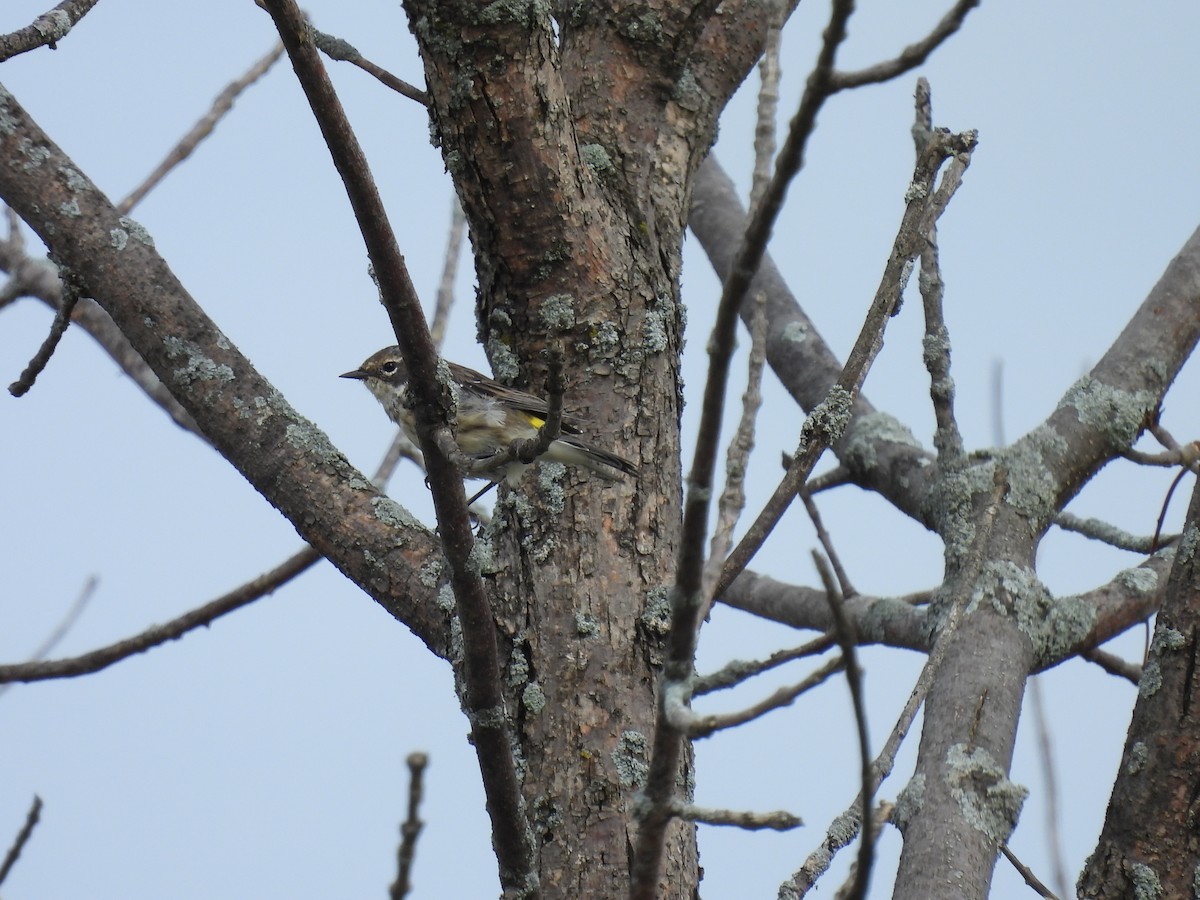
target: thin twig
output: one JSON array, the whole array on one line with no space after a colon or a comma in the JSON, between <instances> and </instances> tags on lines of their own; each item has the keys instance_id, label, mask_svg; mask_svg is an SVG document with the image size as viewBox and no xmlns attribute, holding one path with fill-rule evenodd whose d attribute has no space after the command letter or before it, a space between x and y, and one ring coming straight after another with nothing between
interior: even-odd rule
<instances>
[{"instance_id":1,"label":"thin twig","mask_svg":"<svg viewBox=\"0 0 1200 900\"><path fill-rule=\"evenodd\" d=\"M856 638L842 606L844 598L829 566L820 554L813 550L813 557L826 589L826 596L834 621L834 630L841 649L847 683L850 690L855 717L860 756L861 837L853 884L849 894L849 900L861 900L865 898L874 858L875 836L872 812L873 795L872 768L861 672L857 662Z\"/></svg>"},{"instance_id":2,"label":"thin twig","mask_svg":"<svg viewBox=\"0 0 1200 900\"><path fill-rule=\"evenodd\" d=\"M121 214L127 214L175 168L188 158L205 139L211 135L217 125L232 108L237 98L248 88L266 74L283 53L282 43L277 43L269 52L256 62L239 78L229 84L215 99L209 110L172 149L154 171L117 206Z\"/></svg>"},{"instance_id":3,"label":"thin twig","mask_svg":"<svg viewBox=\"0 0 1200 900\"><path fill-rule=\"evenodd\" d=\"M428 762L428 755L421 752L415 752L408 755L406 762L410 771L410 780L407 815L405 822L401 826L401 842L397 850L398 872L397 877L390 887L389 894L390 900L402 900L411 889L410 880L412 866L415 859L416 843L424 823L419 819L419 808L423 798L423 774Z\"/></svg>"},{"instance_id":4,"label":"thin twig","mask_svg":"<svg viewBox=\"0 0 1200 900\"><path fill-rule=\"evenodd\" d=\"M872 814L873 828L871 832L876 843L881 835L883 828L890 820L895 808L895 804L885 800L879 802ZM857 884L858 860L851 864L847 878L834 894L832 900L851 900Z\"/></svg>"},{"instance_id":5,"label":"thin twig","mask_svg":"<svg viewBox=\"0 0 1200 900\"><path fill-rule=\"evenodd\" d=\"M99 0L63 0L51 10L39 16L31 25L12 33L0 36L0 62L45 45L52 50L57 49L57 44L96 4Z\"/></svg>"},{"instance_id":6,"label":"thin twig","mask_svg":"<svg viewBox=\"0 0 1200 900\"><path fill-rule=\"evenodd\" d=\"M39 820L42 807L42 799L35 795L23 825L7 852L3 861L0 865L0 885L2 885L21 854Z\"/></svg>"},{"instance_id":7,"label":"thin twig","mask_svg":"<svg viewBox=\"0 0 1200 900\"><path fill-rule=\"evenodd\" d=\"M424 456L440 539L462 635L462 657L454 661L461 676L462 705L471 725L471 736L483 782L502 887L529 896L537 894L532 836L517 775L511 719L506 709L493 614L473 554L475 543L461 475L453 460L457 447L449 423L452 400L449 385L438 377L438 359L420 303L366 159L313 43L309 28L294 0L261 0L274 21L343 183L377 280L380 295L408 368L418 442Z\"/></svg>"},{"instance_id":8,"label":"thin twig","mask_svg":"<svg viewBox=\"0 0 1200 900\"><path fill-rule=\"evenodd\" d=\"M954 6L924 39L908 46L896 58L853 72L834 72L832 79L835 90L840 90L878 83L892 79L921 65L935 49L943 43L959 29L970 10L979 5L980 0L959 0Z\"/></svg>"},{"instance_id":9,"label":"thin twig","mask_svg":"<svg viewBox=\"0 0 1200 900\"><path fill-rule=\"evenodd\" d=\"M963 440L955 417L954 406L954 384L950 369L951 343L943 312L944 284L940 268L937 238L937 225L932 223L926 237L927 242L920 256L919 288L922 298L925 317L925 333L923 343L923 359L930 376L930 390L936 423L934 444L943 465L958 464L964 457ZM932 127L931 116L927 105L923 115L918 115L925 127ZM917 138L919 148L928 137L920 134ZM923 98L928 105L928 94L924 94Z\"/></svg>"},{"instance_id":10,"label":"thin twig","mask_svg":"<svg viewBox=\"0 0 1200 900\"><path fill-rule=\"evenodd\" d=\"M454 300L454 288L458 264L465 231L465 216L456 194L451 197L451 223L444 260L442 274L436 297L435 310L429 327L434 344L440 348L443 343L449 316Z\"/></svg>"},{"instance_id":11,"label":"thin twig","mask_svg":"<svg viewBox=\"0 0 1200 900\"><path fill-rule=\"evenodd\" d=\"M429 105L427 93L408 83L364 57L355 47L345 40L320 31L309 25L315 46L332 59L351 63L374 77L387 87L425 106Z\"/></svg>"},{"instance_id":12,"label":"thin twig","mask_svg":"<svg viewBox=\"0 0 1200 900\"><path fill-rule=\"evenodd\" d=\"M809 496L813 496L824 491L856 483L853 474L844 466L839 464L831 470L811 477L805 483L804 487ZM794 463L795 459L793 454L784 453L785 464L784 469L788 469Z\"/></svg>"},{"instance_id":13,"label":"thin twig","mask_svg":"<svg viewBox=\"0 0 1200 900\"><path fill-rule=\"evenodd\" d=\"M762 58L759 63L760 88L757 96L756 123L754 138L754 162L749 207L753 211L759 203L770 179L770 165L776 151L776 127L781 71L779 62L782 22L785 11L785 0L770 0L767 12L768 19Z\"/></svg>"},{"instance_id":14,"label":"thin twig","mask_svg":"<svg viewBox=\"0 0 1200 900\"><path fill-rule=\"evenodd\" d=\"M704 606L699 617L700 623L707 619L714 600L712 590L733 540L733 534L745 504L745 479L749 457L754 447L757 416L762 404L761 382L765 366L768 323L765 311L765 295L761 293L755 297L756 308L750 323L751 343L748 365L747 386L742 398L742 414L726 455L726 481L718 503L717 518L709 548L709 557L704 566L703 585Z\"/></svg>"},{"instance_id":15,"label":"thin twig","mask_svg":"<svg viewBox=\"0 0 1200 900\"><path fill-rule=\"evenodd\" d=\"M1153 536L1141 536L1133 535L1099 519L1091 518L1082 518L1068 512L1060 512L1054 517L1053 524L1065 531L1070 531L1107 544L1117 548L1140 554L1149 554L1154 552L1155 540ZM1179 535L1165 535L1159 537L1158 546L1164 546L1175 541Z\"/></svg>"},{"instance_id":16,"label":"thin twig","mask_svg":"<svg viewBox=\"0 0 1200 900\"><path fill-rule=\"evenodd\" d=\"M23 396L31 389L40 373L44 370L71 321L73 311L80 299L84 286L65 268L60 266L59 271L62 287L61 300L47 336L16 382L11 383L8 389L11 395L18 398Z\"/></svg>"},{"instance_id":17,"label":"thin twig","mask_svg":"<svg viewBox=\"0 0 1200 900\"><path fill-rule=\"evenodd\" d=\"M672 806L673 815L686 820L714 826L730 826L748 830L764 830L787 831L803 825L803 821L797 816L786 811L780 810L769 812L738 811L727 809L703 807L675 800Z\"/></svg>"},{"instance_id":18,"label":"thin twig","mask_svg":"<svg viewBox=\"0 0 1200 900\"><path fill-rule=\"evenodd\" d=\"M1059 900L1058 896L1039 880L1029 867L1023 864L1011 850L1007 842L1000 845L1000 851L1022 877L1028 886L1034 890L1039 896L1048 900Z\"/></svg>"},{"instance_id":19,"label":"thin twig","mask_svg":"<svg viewBox=\"0 0 1200 900\"><path fill-rule=\"evenodd\" d=\"M958 627L983 564L985 553L1000 506L1001 500L1008 488L1008 474L1002 466L996 466L993 488L966 559L952 581L945 584L946 595L951 599L949 611L911 693L880 753L872 765L872 789L876 791L894 767L896 755L914 720L946 656L951 638ZM857 797L827 831L821 844L780 889L797 898L805 896L814 883L829 867L835 854L857 836L858 827L849 827L861 807L861 798Z\"/></svg>"},{"instance_id":20,"label":"thin twig","mask_svg":"<svg viewBox=\"0 0 1200 900\"><path fill-rule=\"evenodd\" d=\"M1110 674L1124 678L1136 686L1140 683L1143 671L1140 665L1131 663L1116 655L1098 648L1094 648L1080 652L1080 657L1097 665Z\"/></svg>"},{"instance_id":21,"label":"thin twig","mask_svg":"<svg viewBox=\"0 0 1200 900\"><path fill-rule=\"evenodd\" d=\"M0 688L12 682L27 682L79 676L99 671L117 662L182 636L275 591L308 569L322 558L316 550L306 547L270 571L224 595L165 624L152 626L139 634L79 656L50 661L35 660L21 664L0 665ZM389 449L373 478L376 483L385 483L397 465L400 457Z\"/></svg>"},{"instance_id":22,"label":"thin twig","mask_svg":"<svg viewBox=\"0 0 1200 900\"><path fill-rule=\"evenodd\" d=\"M703 588L704 543L708 529L708 514L739 307L759 264L790 183L802 165L804 150L829 91L828 82L853 9L853 0L835 0L818 57L777 162L775 174L751 218L730 274L723 286L709 345L710 363L701 406L701 416L685 500L665 665L648 775L643 790L630 877L630 900L655 900L683 742L683 733L670 722L669 704L682 703L685 707L694 664L699 614L704 605Z\"/></svg>"},{"instance_id":23,"label":"thin twig","mask_svg":"<svg viewBox=\"0 0 1200 900\"><path fill-rule=\"evenodd\" d=\"M805 423L797 457L751 527L728 558L715 590L718 597L747 565L788 508L826 445L839 437L849 415L850 406L881 347L884 329L897 308L912 264L924 244L928 230L945 209L958 185L978 138L974 132L953 135L939 130L932 132L916 163L906 209L880 284L856 342L839 377L825 402L814 409ZM937 173L948 158L953 160L937 190L933 190Z\"/></svg>"},{"instance_id":24,"label":"thin twig","mask_svg":"<svg viewBox=\"0 0 1200 900\"><path fill-rule=\"evenodd\" d=\"M88 578L83 588L59 623L41 644L30 655L28 661L32 663L44 660L76 623L93 595L98 584L98 579L93 575ZM0 696L11 687L10 683L0 683Z\"/></svg>"},{"instance_id":25,"label":"thin twig","mask_svg":"<svg viewBox=\"0 0 1200 900\"><path fill-rule=\"evenodd\" d=\"M857 596L858 592L852 585L828 534L825 528L817 507L806 487L800 491L800 497L814 527L818 539L833 570L842 598L847 599Z\"/></svg>"},{"instance_id":26,"label":"thin twig","mask_svg":"<svg viewBox=\"0 0 1200 900\"><path fill-rule=\"evenodd\" d=\"M693 683L693 696L700 696L722 690L729 689L743 683L751 678L791 661L820 654L834 645L835 641L830 635L824 635L819 638L795 648L775 652L765 659L752 661L732 660L720 669L706 676L698 676Z\"/></svg>"},{"instance_id":27,"label":"thin twig","mask_svg":"<svg viewBox=\"0 0 1200 900\"><path fill-rule=\"evenodd\" d=\"M27 682L79 676L99 671L121 660L183 636L187 632L209 624L217 618L242 607L273 591L307 569L321 559L320 553L310 548L305 548L272 570L226 594L165 624L153 626L134 636L79 656L47 661L0 665L0 684L12 682Z\"/></svg>"},{"instance_id":28,"label":"thin twig","mask_svg":"<svg viewBox=\"0 0 1200 900\"><path fill-rule=\"evenodd\" d=\"M1059 808L1059 795L1053 747L1046 707L1041 675L1034 675L1028 680L1037 741L1039 760L1043 775L1045 796L1045 828L1049 839L1047 849L1052 864L1056 886L1060 893L1066 894L1068 884L1061 838Z\"/></svg>"},{"instance_id":29,"label":"thin twig","mask_svg":"<svg viewBox=\"0 0 1200 900\"><path fill-rule=\"evenodd\" d=\"M844 664L842 657L834 657L796 684L780 688L761 701L743 709L728 713L719 714L697 715L685 707L676 710L675 724L690 737L696 740L709 737L718 731L736 727L762 717L768 713L792 704L800 695L820 685L843 668Z\"/></svg>"},{"instance_id":30,"label":"thin twig","mask_svg":"<svg viewBox=\"0 0 1200 900\"><path fill-rule=\"evenodd\" d=\"M1154 534L1151 542L1150 553L1156 552L1160 545L1162 530L1169 507L1170 500L1183 477L1191 471L1189 468L1182 468L1173 479L1164 498L1159 515L1157 519Z\"/></svg>"}]
</instances>

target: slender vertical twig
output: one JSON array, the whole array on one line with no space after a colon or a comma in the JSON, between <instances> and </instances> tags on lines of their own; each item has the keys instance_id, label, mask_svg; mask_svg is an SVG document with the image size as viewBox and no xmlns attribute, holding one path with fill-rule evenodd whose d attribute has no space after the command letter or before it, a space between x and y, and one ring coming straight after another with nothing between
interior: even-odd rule
<instances>
[{"instance_id":1,"label":"slender vertical twig","mask_svg":"<svg viewBox=\"0 0 1200 900\"><path fill-rule=\"evenodd\" d=\"M118 209L123 215L128 213L175 168L188 158L205 139L211 135L219 122L232 108L237 98L248 88L266 74L283 53L283 43L277 43L270 51L252 65L242 76L231 83L216 97L208 113L197 122L187 134L182 137L153 172L118 205Z\"/></svg>"},{"instance_id":2,"label":"slender vertical twig","mask_svg":"<svg viewBox=\"0 0 1200 900\"><path fill-rule=\"evenodd\" d=\"M872 811L874 788L861 670L858 664L856 649L856 637L842 606L844 598L829 565L819 552L813 551L813 557L825 588L827 601L833 618L835 635L841 648L845 674L852 700L860 755L861 806L860 825L861 830L860 847L853 881L846 900L861 900L865 898L874 858L875 832Z\"/></svg>"},{"instance_id":3,"label":"slender vertical twig","mask_svg":"<svg viewBox=\"0 0 1200 900\"><path fill-rule=\"evenodd\" d=\"M410 780L407 815L406 819L401 826L401 841L397 850L397 877L390 887L389 894L390 900L401 900L411 891L411 872L415 857L417 840L424 824L419 817L419 810L423 797L423 775L428 762L428 755L421 752L415 752L408 755L406 762L410 771Z\"/></svg>"},{"instance_id":4,"label":"slender vertical twig","mask_svg":"<svg viewBox=\"0 0 1200 900\"><path fill-rule=\"evenodd\" d=\"M0 864L0 885L2 885L20 856L40 818L41 809L43 804L41 798L35 795L23 825L10 846L3 860Z\"/></svg>"},{"instance_id":5,"label":"slender vertical twig","mask_svg":"<svg viewBox=\"0 0 1200 900\"><path fill-rule=\"evenodd\" d=\"M517 776L511 721L506 710L493 614L473 557L474 539L462 478L456 461L460 456L449 425L451 399L449 386L438 376L438 358L419 300L364 155L313 43L311 32L294 0L261 0L274 21L344 185L380 288L380 295L408 367L419 445L424 455L441 541L462 633L462 699L482 777L502 886L530 898L538 894L532 837Z\"/></svg>"},{"instance_id":6,"label":"slender vertical twig","mask_svg":"<svg viewBox=\"0 0 1200 900\"><path fill-rule=\"evenodd\" d=\"M814 129L818 112L829 95L829 79L854 6L852 0L835 0L818 57L777 162L776 171L749 223L719 302L709 346L710 359L693 462L688 479L672 603L671 622L648 775L642 793L638 832L634 841L630 900L654 900L657 887L684 737L683 730L671 720L673 705L688 706L688 685L694 669L698 617L704 603L702 588L705 540L708 529L708 511L739 308L763 254L790 183L802 165L805 147Z\"/></svg>"},{"instance_id":7,"label":"slender vertical twig","mask_svg":"<svg viewBox=\"0 0 1200 900\"><path fill-rule=\"evenodd\" d=\"M449 316L454 300L454 286L465 229L465 216L458 198L455 194L451 199L451 223L444 260L442 275L437 292L435 310L429 327L434 344L440 348L444 341Z\"/></svg>"}]
</instances>

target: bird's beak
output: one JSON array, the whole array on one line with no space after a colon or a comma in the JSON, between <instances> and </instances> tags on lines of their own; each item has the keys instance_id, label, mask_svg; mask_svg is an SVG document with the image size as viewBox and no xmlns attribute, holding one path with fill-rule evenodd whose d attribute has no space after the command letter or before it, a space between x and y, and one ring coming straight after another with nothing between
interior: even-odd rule
<instances>
[{"instance_id":1,"label":"bird's beak","mask_svg":"<svg viewBox=\"0 0 1200 900\"><path fill-rule=\"evenodd\" d=\"M367 373L360 369L356 369L342 374L338 377L359 380L364 380L368 377Z\"/></svg>"}]
</instances>

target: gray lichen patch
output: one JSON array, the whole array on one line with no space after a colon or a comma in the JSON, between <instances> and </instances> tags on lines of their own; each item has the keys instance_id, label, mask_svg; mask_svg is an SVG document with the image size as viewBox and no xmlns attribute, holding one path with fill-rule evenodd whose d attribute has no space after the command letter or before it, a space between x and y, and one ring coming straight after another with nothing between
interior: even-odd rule
<instances>
[{"instance_id":1,"label":"gray lichen patch","mask_svg":"<svg viewBox=\"0 0 1200 900\"><path fill-rule=\"evenodd\" d=\"M816 435L823 436L827 444L834 444L841 438L850 419L853 399L850 393L839 385L835 385L830 390L825 399L815 407L806 419L802 428L802 442L807 443Z\"/></svg>"},{"instance_id":2,"label":"gray lichen patch","mask_svg":"<svg viewBox=\"0 0 1200 900\"><path fill-rule=\"evenodd\" d=\"M1004 770L986 750L960 743L949 747L946 758L947 770L946 777L951 796L959 806L964 820L998 845L1007 840L1016 824L1028 790L1008 779Z\"/></svg>"},{"instance_id":3,"label":"gray lichen patch","mask_svg":"<svg viewBox=\"0 0 1200 900\"><path fill-rule=\"evenodd\" d=\"M787 323L780 331L779 336L782 341L799 344L807 340L810 335L810 328L808 324L801 320L797 319Z\"/></svg>"},{"instance_id":4,"label":"gray lichen patch","mask_svg":"<svg viewBox=\"0 0 1200 900\"><path fill-rule=\"evenodd\" d=\"M418 529L424 527L406 509L387 496L376 496L371 499L371 504L376 517L382 522L391 527L399 529Z\"/></svg>"},{"instance_id":5,"label":"gray lichen patch","mask_svg":"<svg viewBox=\"0 0 1200 900\"><path fill-rule=\"evenodd\" d=\"M1113 580L1119 585L1131 591L1142 594L1152 593L1157 589L1159 578L1157 572L1147 567L1137 567L1123 570L1116 575Z\"/></svg>"},{"instance_id":6,"label":"gray lichen patch","mask_svg":"<svg viewBox=\"0 0 1200 900\"><path fill-rule=\"evenodd\" d=\"M563 332L571 328L576 324L575 303L574 297L567 293L560 293L547 296L539 303L538 314L544 326L551 333Z\"/></svg>"},{"instance_id":7,"label":"gray lichen patch","mask_svg":"<svg viewBox=\"0 0 1200 900\"><path fill-rule=\"evenodd\" d=\"M924 615L921 611L915 610L909 603L893 598L878 598L871 602L860 618L858 627L860 639L864 642L884 642L893 621L905 621L916 615Z\"/></svg>"},{"instance_id":8,"label":"gray lichen patch","mask_svg":"<svg viewBox=\"0 0 1200 900\"><path fill-rule=\"evenodd\" d=\"M993 491L995 476L995 460L984 458L967 465L942 470L923 501L923 513L945 541L948 564L955 564L965 557L976 535L976 516L975 497Z\"/></svg>"},{"instance_id":9,"label":"gray lichen patch","mask_svg":"<svg viewBox=\"0 0 1200 900\"><path fill-rule=\"evenodd\" d=\"M1144 742L1138 741L1133 744L1130 749L1125 767L1127 774L1132 775L1144 770L1149 759L1149 751L1147 746Z\"/></svg>"},{"instance_id":10,"label":"gray lichen patch","mask_svg":"<svg viewBox=\"0 0 1200 900\"><path fill-rule=\"evenodd\" d=\"M1036 535L1042 532L1056 512L1059 486L1050 464L1065 454L1068 448L1065 440L1050 428L1040 426L1032 432L1010 447L997 451L997 457L1008 470L1008 490L1006 498L1009 504L1030 522L1030 534Z\"/></svg>"},{"instance_id":11,"label":"gray lichen patch","mask_svg":"<svg viewBox=\"0 0 1200 900\"><path fill-rule=\"evenodd\" d=\"M868 471L878 466L877 448L880 444L889 443L906 445L918 451L923 451L923 447L910 430L894 417L882 412L873 412L856 418L849 429L843 449L845 463L855 470Z\"/></svg>"},{"instance_id":12,"label":"gray lichen patch","mask_svg":"<svg viewBox=\"0 0 1200 900\"><path fill-rule=\"evenodd\" d=\"M1139 695L1144 698L1154 695L1161 688L1163 679L1161 661L1166 654L1175 652L1185 647L1188 642L1186 635L1176 629L1168 627L1159 627L1155 632L1143 670L1142 676L1138 683Z\"/></svg>"},{"instance_id":13,"label":"gray lichen patch","mask_svg":"<svg viewBox=\"0 0 1200 900\"><path fill-rule=\"evenodd\" d=\"M583 162L594 172L599 175L607 175L613 172L615 168L611 156L601 144L595 143L581 145L580 151Z\"/></svg>"},{"instance_id":14,"label":"gray lichen patch","mask_svg":"<svg viewBox=\"0 0 1200 900\"><path fill-rule=\"evenodd\" d=\"M916 773L898 794L892 820L902 832L923 806L926 787L926 778L924 774Z\"/></svg>"},{"instance_id":15,"label":"gray lichen patch","mask_svg":"<svg viewBox=\"0 0 1200 900\"><path fill-rule=\"evenodd\" d=\"M671 612L670 595L669 589L665 587L657 587L647 590L644 609L639 618L640 623L650 634L665 635L670 631Z\"/></svg>"},{"instance_id":16,"label":"gray lichen patch","mask_svg":"<svg viewBox=\"0 0 1200 900\"><path fill-rule=\"evenodd\" d=\"M1091 631L1097 614L1094 606L1077 597L1053 598L1032 569L1009 561L990 561L984 565L971 597L971 607L987 602L997 611L1005 615L1010 609L1020 630L1029 639L1038 663L1047 663L1059 660Z\"/></svg>"},{"instance_id":17,"label":"gray lichen patch","mask_svg":"<svg viewBox=\"0 0 1200 900\"><path fill-rule=\"evenodd\" d=\"M622 733L615 748L611 751L611 757L621 785L627 788L640 789L645 783L649 768L649 742L646 736L640 732L630 730Z\"/></svg>"},{"instance_id":18,"label":"gray lichen patch","mask_svg":"<svg viewBox=\"0 0 1200 900\"><path fill-rule=\"evenodd\" d=\"M545 707L547 700L544 690L535 682L530 682L525 687L522 692L521 702L525 709L532 715L537 715L541 713Z\"/></svg>"},{"instance_id":19,"label":"gray lichen patch","mask_svg":"<svg viewBox=\"0 0 1200 900\"><path fill-rule=\"evenodd\" d=\"M1113 448L1123 448L1131 446L1158 402L1154 391L1144 390L1131 392L1104 383L1086 374L1067 391L1058 408L1074 410L1081 424L1098 431L1106 437L1106 445Z\"/></svg>"},{"instance_id":20,"label":"gray lichen patch","mask_svg":"<svg viewBox=\"0 0 1200 900\"><path fill-rule=\"evenodd\" d=\"M1132 863L1129 867L1130 880L1132 881L1134 890L1131 900L1161 900L1165 895L1161 882L1155 871L1149 866L1143 863Z\"/></svg>"},{"instance_id":21,"label":"gray lichen patch","mask_svg":"<svg viewBox=\"0 0 1200 900\"><path fill-rule=\"evenodd\" d=\"M167 336L164 341L168 358L172 360L183 360L183 364L173 371L172 378L176 384L185 385L200 381L232 382L235 374L230 366L212 361L198 345L174 336Z\"/></svg>"}]
</instances>

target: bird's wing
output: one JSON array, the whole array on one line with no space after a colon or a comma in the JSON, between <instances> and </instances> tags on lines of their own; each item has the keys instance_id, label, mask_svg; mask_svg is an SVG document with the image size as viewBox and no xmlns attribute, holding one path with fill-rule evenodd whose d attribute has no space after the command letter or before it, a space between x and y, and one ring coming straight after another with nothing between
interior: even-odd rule
<instances>
[{"instance_id":1,"label":"bird's wing","mask_svg":"<svg viewBox=\"0 0 1200 900\"><path fill-rule=\"evenodd\" d=\"M475 370L452 362L448 362L452 375L456 381L466 389L482 396L491 398L522 411L526 412L539 419L544 420L548 414L548 402L536 396L504 385ZM564 414L562 421L562 431L569 434L579 434L583 423L578 417Z\"/></svg>"}]
</instances>

